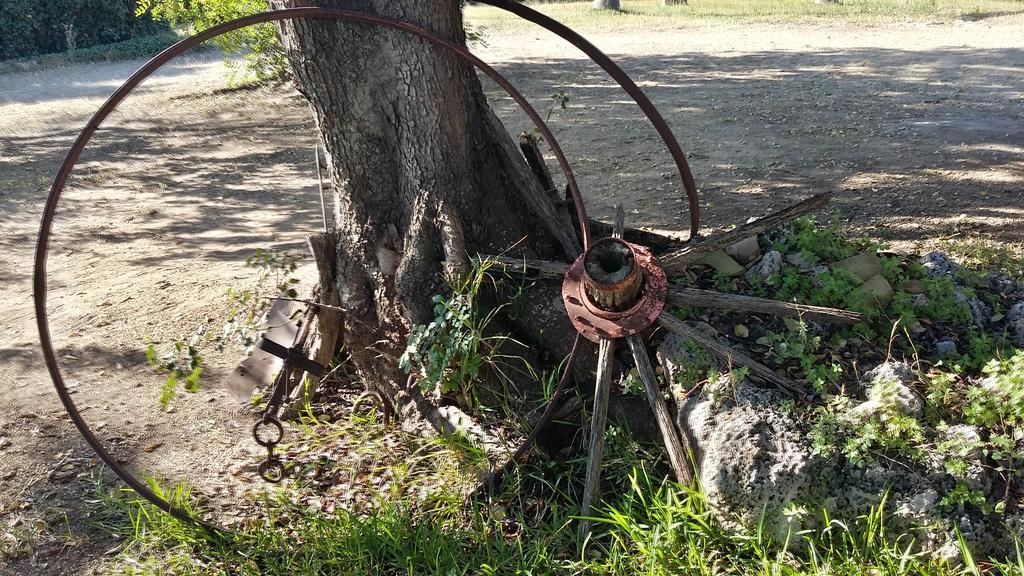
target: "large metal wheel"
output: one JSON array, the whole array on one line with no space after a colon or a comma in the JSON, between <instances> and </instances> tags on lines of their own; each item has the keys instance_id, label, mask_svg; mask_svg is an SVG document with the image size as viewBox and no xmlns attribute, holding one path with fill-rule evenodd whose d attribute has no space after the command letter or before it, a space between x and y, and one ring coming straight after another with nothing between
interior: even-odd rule
<instances>
[{"instance_id":1,"label":"large metal wheel","mask_svg":"<svg viewBox=\"0 0 1024 576\"><path fill-rule=\"evenodd\" d=\"M368 14L349 11L315 8L296 8L257 14L225 23L183 40L154 57L126 80L94 115L74 142L55 178L45 205L37 245L34 275L34 299L41 344L47 366L61 401L72 421L101 460L138 494L162 510L183 521L193 522L212 530L221 529L206 519L197 517L172 503L120 464L83 418L68 386L53 343L47 304L47 262L57 209L71 173L93 136L116 107L147 78L174 58L208 40L244 27L262 23L301 18L334 20L379 26L411 34L447 51L486 74L511 96L529 117L553 152L564 175L573 200L585 250L589 250L591 243L584 204L572 170L561 148L541 117L520 93L499 73L464 48L411 24ZM676 163L690 207L691 234L695 235L700 225L696 188L682 151L664 120L639 88L610 59L573 31L526 6L505 0L483 0L488 4L515 14L547 29L574 44L602 67L639 105L658 132ZM571 373L571 368L583 338L578 335L555 397L560 396ZM542 424L555 408L553 401L541 419Z\"/></svg>"}]
</instances>

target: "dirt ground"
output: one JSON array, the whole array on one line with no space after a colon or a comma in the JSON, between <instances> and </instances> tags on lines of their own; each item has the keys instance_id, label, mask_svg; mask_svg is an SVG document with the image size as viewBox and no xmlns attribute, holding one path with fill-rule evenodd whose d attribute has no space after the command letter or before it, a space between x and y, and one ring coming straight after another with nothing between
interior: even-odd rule
<instances>
[{"instance_id":1,"label":"dirt ground","mask_svg":"<svg viewBox=\"0 0 1024 576\"><path fill-rule=\"evenodd\" d=\"M252 482L251 466L258 454L247 432L252 419L220 384L238 359L238 351L208 352L203 391L177 399L169 413L159 409L160 377L145 364L145 340L162 344L191 335L204 320L223 318L227 289L249 282L253 274L243 263L258 247L303 252L303 238L321 226L308 111L298 95L283 88L224 92L223 64L211 55L179 61L118 109L84 155L61 205L49 258L50 328L77 405L110 452L139 471L191 484L229 510L235 494ZM669 121L689 156L701 192L705 227L739 223L815 192L834 190L840 219L853 230L908 246L981 237L1012 244L1024 241L1024 35L1024 18L1005 15L973 22L927 24L718 25L644 34L592 36L647 92ZM62 157L89 116L139 63L123 61L0 75L0 298L6 305L0 327L0 574L75 574L99 571L118 547L92 528L97 508L88 504L102 472L63 412L41 359L31 295L32 259L39 218L47 190ZM570 98L567 109L551 111L551 123L578 175L590 212L606 218L615 202L624 202L632 224L660 230L684 230L688 219L679 182L668 155L636 108L596 67L541 32L489 38L478 53L498 67L540 108L548 108L551 94L564 89ZM493 102L513 133L528 127L509 99L495 92Z\"/></svg>"}]
</instances>

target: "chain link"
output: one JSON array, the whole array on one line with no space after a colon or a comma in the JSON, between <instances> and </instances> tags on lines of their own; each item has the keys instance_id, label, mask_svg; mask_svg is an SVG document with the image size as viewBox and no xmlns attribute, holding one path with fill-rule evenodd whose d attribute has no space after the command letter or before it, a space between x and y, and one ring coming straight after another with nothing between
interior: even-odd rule
<instances>
[{"instance_id":1,"label":"chain link","mask_svg":"<svg viewBox=\"0 0 1024 576\"><path fill-rule=\"evenodd\" d=\"M257 471L264 480L271 483L278 483L284 478L284 464L275 454L275 448L283 438L284 433L282 424L276 417L272 416L268 410L262 419L256 422L253 427L252 434L256 443L267 448L267 455L265 460L259 464ZM271 436L267 436L262 432L269 428L275 433Z\"/></svg>"}]
</instances>

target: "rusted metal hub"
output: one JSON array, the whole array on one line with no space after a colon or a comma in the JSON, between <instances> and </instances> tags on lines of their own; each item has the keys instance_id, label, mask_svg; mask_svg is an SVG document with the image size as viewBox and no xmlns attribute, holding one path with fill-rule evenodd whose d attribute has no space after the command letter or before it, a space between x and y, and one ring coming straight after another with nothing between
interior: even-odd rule
<instances>
[{"instance_id":1,"label":"rusted metal hub","mask_svg":"<svg viewBox=\"0 0 1024 576\"><path fill-rule=\"evenodd\" d=\"M665 273L647 248L617 239L607 238L592 244L585 253L574 262L565 275L562 292L564 303L571 322L581 335L595 343L603 339L616 339L639 333L653 324L664 307L667 294L667 279Z\"/></svg>"}]
</instances>

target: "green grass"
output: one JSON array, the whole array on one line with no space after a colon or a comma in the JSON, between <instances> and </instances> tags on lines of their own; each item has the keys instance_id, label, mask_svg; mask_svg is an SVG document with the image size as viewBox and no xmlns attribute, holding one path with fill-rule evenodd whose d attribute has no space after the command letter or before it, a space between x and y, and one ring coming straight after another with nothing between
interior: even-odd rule
<instances>
[{"instance_id":1,"label":"green grass","mask_svg":"<svg viewBox=\"0 0 1024 576\"><path fill-rule=\"evenodd\" d=\"M1009 277L1024 278L1024 244L1020 243L1014 244L983 238L975 238L962 240L953 240L946 242L945 248L948 252L961 258L967 265L985 269L992 268L1000 270Z\"/></svg>"},{"instance_id":2,"label":"green grass","mask_svg":"<svg viewBox=\"0 0 1024 576\"><path fill-rule=\"evenodd\" d=\"M550 493L548 499L528 498L528 505L515 508L476 500L464 507L455 503L422 510L404 501L393 501L370 516L341 511L330 518L281 498L270 501L268 518L233 535L218 537L174 520L124 490L104 494L103 527L125 544L115 564L107 569L122 574L247 574L258 575L373 574L511 575L550 574L650 575L654 576L720 574L767 575L955 575L980 573L971 560L957 569L911 552L913 536L888 534L881 508L847 524L830 520L825 531L793 535L791 542L771 542L762 531L730 532L716 525L700 492L654 479L640 468L630 475L625 491L596 515L596 536L585 553L578 552L575 540L575 507L564 494ZM985 573L995 575L1024 575L1024 563L992 565ZM178 491L179 503L187 493Z\"/></svg>"},{"instance_id":3,"label":"green grass","mask_svg":"<svg viewBox=\"0 0 1024 576\"><path fill-rule=\"evenodd\" d=\"M359 575L437 574L442 575L691 575L732 574L755 575L946 575L979 574L972 561L957 569L912 552L913 535L888 533L884 505L863 516L843 522L823 517L821 531L793 533L787 541L772 541L764 529L728 530L716 522L701 491L663 480L666 471L655 472L659 455L617 428L609 428L604 469L606 499L594 517L595 535L583 552L576 541L577 501L585 455L555 460L535 458L536 463L516 469L491 498L464 498L455 490L451 462L465 446L401 433L373 417L353 416L330 425L310 420L298 428L307 441L317 440L314 451L323 450L333 434L345 434L350 441L391 444L384 436L401 439L403 450L419 456L397 458L421 462L403 471L417 491L381 490L365 481L355 485L375 501L368 507L339 507L327 515L301 497L304 487L277 489L256 506L265 512L242 524L233 534L217 536L177 521L143 501L127 489L98 487L94 524L122 543L120 554L104 568L106 574ZM202 510L199 500L184 488L163 491L170 501L195 512ZM1024 563L994 565L986 574L1024 576ZM421 497L424 486L432 493Z\"/></svg>"},{"instance_id":4,"label":"green grass","mask_svg":"<svg viewBox=\"0 0 1024 576\"><path fill-rule=\"evenodd\" d=\"M667 30L688 27L704 21L782 22L789 21L824 20L887 21L912 19L941 20L963 19L978 20L991 15L1009 13L1024 13L1024 4L1019 0L980 0L969 2L958 0L845 0L836 4L816 4L811 0L691 0L689 5L663 6L659 0L622 0L622 11L593 10L590 2L543 3L526 2L532 7L574 28L589 31L640 31ZM483 28L483 34L525 29L533 26L497 9L480 5L469 5L466 9L466 20L473 26Z\"/></svg>"}]
</instances>

